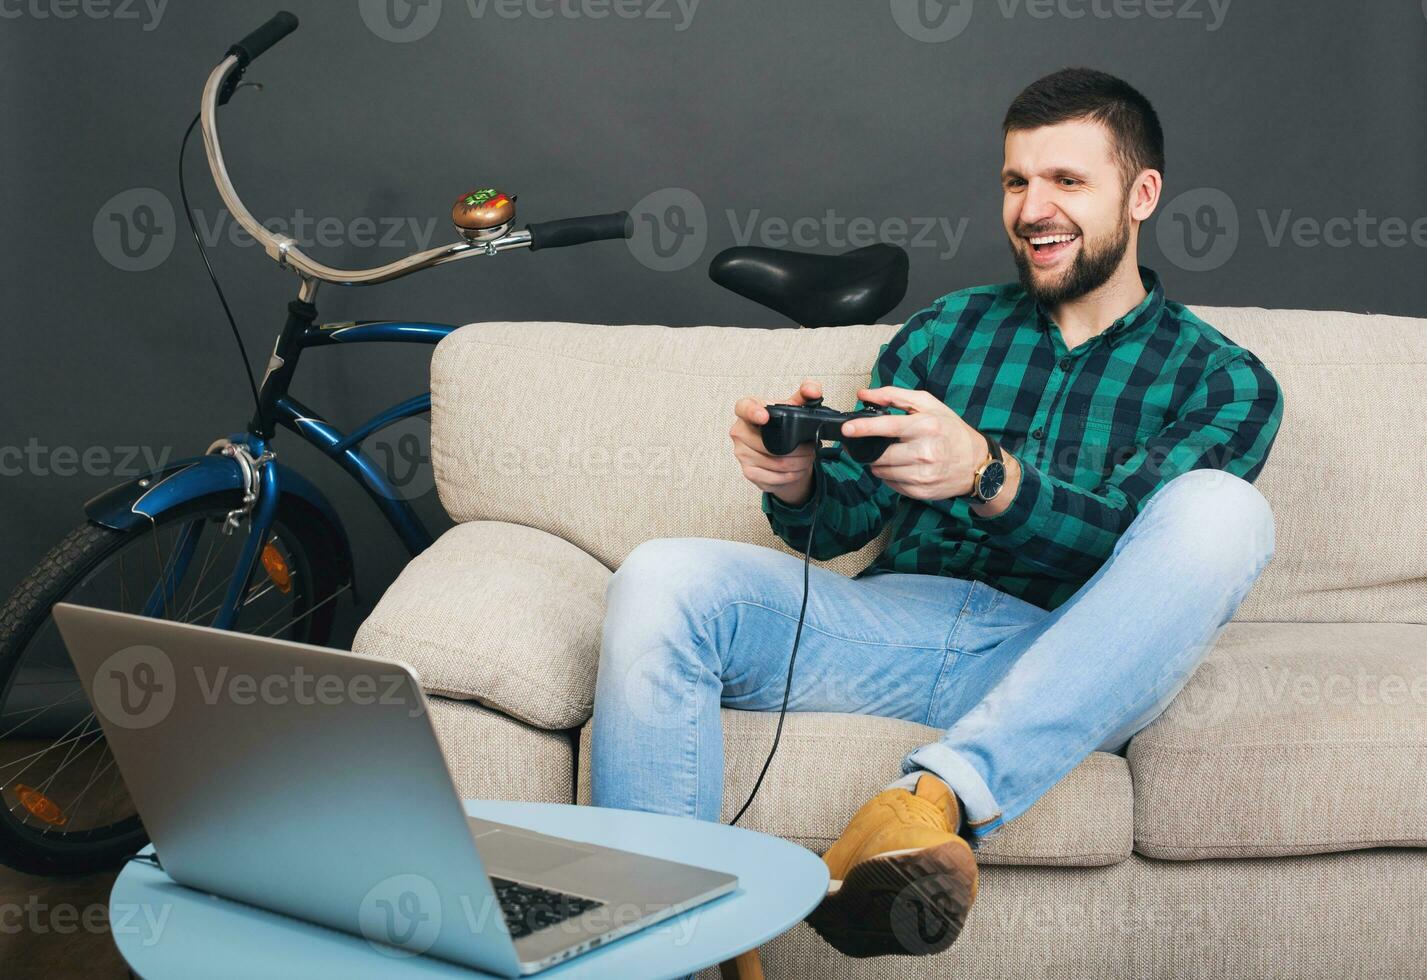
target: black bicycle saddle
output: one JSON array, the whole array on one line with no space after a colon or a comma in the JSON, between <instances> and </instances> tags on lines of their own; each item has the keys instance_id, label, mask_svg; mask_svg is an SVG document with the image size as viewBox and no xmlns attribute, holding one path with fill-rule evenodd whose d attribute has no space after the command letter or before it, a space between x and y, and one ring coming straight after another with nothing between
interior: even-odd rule
<instances>
[{"instance_id":1,"label":"black bicycle saddle","mask_svg":"<svg viewBox=\"0 0 1427 980\"><path fill-rule=\"evenodd\" d=\"M909 260L902 247L878 243L836 255L821 255L755 246L730 247L720 253L711 261L708 274L715 283L784 315L806 328L874 323L900 303L907 289Z\"/></svg>"}]
</instances>

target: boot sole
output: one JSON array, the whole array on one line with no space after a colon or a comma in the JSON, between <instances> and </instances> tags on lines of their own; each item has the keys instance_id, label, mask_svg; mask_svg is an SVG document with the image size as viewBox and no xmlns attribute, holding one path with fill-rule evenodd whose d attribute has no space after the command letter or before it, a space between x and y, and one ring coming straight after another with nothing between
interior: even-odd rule
<instances>
[{"instance_id":1,"label":"boot sole","mask_svg":"<svg viewBox=\"0 0 1427 980\"><path fill-rule=\"evenodd\" d=\"M959 838L934 847L896 855L869 859L854 866L838 891L829 895L806 920L822 938L844 955L859 958L887 955L931 955L948 949L959 936L977 892L977 867L968 844Z\"/></svg>"}]
</instances>

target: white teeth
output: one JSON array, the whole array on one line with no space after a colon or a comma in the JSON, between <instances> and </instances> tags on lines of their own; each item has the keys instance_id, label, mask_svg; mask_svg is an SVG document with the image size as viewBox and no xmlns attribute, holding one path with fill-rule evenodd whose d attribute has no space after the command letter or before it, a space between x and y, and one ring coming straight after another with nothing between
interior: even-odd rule
<instances>
[{"instance_id":1,"label":"white teeth","mask_svg":"<svg viewBox=\"0 0 1427 980\"><path fill-rule=\"evenodd\" d=\"M1071 234L1034 237L1028 239L1032 245L1041 245L1072 241L1078 236Z\"/></svg>"}]
</instances>

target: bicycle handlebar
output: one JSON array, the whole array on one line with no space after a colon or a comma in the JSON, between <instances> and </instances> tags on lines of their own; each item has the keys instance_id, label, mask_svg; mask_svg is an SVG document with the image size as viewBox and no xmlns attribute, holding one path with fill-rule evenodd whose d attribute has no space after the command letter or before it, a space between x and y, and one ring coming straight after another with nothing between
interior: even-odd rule
<instances>
[{"instance_id":1,"label":"bicycle handlebar","mask_svg":"<svg viewBox=\"0 0 1427 980\"><path fill-rule=\"evenodd\" d=\"M570 218L530 224L528 228L531 237L530 250L535 251L545 248L558 248L604 240L630 238L632 233L632 224L628 212L622 211L613 213Z\"/></svg>"},{"instance_id":2,"label":"bicycle handlebar","mask_svg":"<svg viewBox=\"0 0 1427 980\"><path fill-rule=\"evenodd\" d=\"M235 56L238 60L238 66L241 71L273 46L297 29L299 22L296 16L286 11L281 11L228 49L226 54Z\"/></svg>"},{"instance_id":3,"label":"bicycle handlebar","mask_svg":"<svg viewBox=\"0 0 1427 980\"><path fill-rule=\"evenodd\" d=\"M322 264L303 253L294 239L274 233L258 222L241 201L227 173L216 127L217 108L228 101L247 65L297 28L297 17L282 11L234 46L210 74L203 90L200 110L202 134L210 170L221 199L239 225L263 246L265 253L282 267L293 269L305 282L318 281L344 285L383 283L420 270L475 255L490 255L516 248L561 247L599 240L630 237L630 221L626 212L538 223L488 240L463 240L412 254L385 265L357 271L339 269Z\"/></svg>"}]
</instances>

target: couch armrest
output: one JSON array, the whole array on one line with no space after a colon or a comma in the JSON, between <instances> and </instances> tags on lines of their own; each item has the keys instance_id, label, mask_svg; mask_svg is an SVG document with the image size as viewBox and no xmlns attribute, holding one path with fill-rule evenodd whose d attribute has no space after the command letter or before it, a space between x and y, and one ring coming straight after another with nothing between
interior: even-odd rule
<instances>
[{"instance_id":1,"label":"couch armrest","mask_svg":"<svg viewBox=\"0 0 1427 980\"><path fill-rule=\"evenodd\" d=\"M352 649L357 653L402 661L415 668L427 693L480 703L540 729L556 730L577 728L591 716L607 586L612 573L595 558L559 537L534 528L502 522L481 521L456 525L405 568L357 632Z\"/></svg>"}]
</instances>

